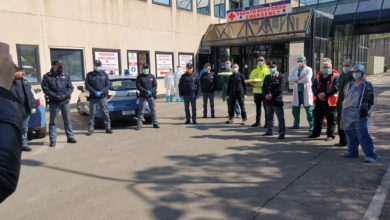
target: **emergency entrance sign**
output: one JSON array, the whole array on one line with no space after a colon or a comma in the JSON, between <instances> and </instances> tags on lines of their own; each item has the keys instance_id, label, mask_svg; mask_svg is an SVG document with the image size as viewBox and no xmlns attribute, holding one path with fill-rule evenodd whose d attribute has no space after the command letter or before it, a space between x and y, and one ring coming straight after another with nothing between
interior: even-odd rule
<instances>
[{"instance_id":1,"label":"emergency entrance sign","mask_svg":"<svg viewBox=\"0 0 390 220\"><path fill-rule=\"evenodd\" d=\"M119 54L119 53L115 51L111 52L107 51L95 51L94 54L94 59L96 60L100 60L102 64L102 68L107 74L112 75L119 75L120 73Z\"/></svg>"},{"instance_id":2,"label":"emergency entrance sign","mask_svg":"<svg viewBox=\"0 0 390 220\"><path fill-rule=\"evenodd\" d=\"M129 72L130 76L137 76L138 74L138 66L137 53L133 52L129 52L128 55L128 64Z\"/></svg>"},{"instance_id":3,"label":"emergency entrance sign","mask_svg":"<svg viewBox=\"0 0 390 220\"><path fill-rule=\"evenodd\" d=\"M257 6L249 7L227 11L227 17L229 22L247 20L261 18L268 17L285 14L290 13L292 12L291 1L292 0L285 0L283 1L277 2L259 5Z\"/></svg>"},{"instance_id":4,"label":"emergency entrance sign","mask_svg":"<svg viewBox=\"0 0 390 220\"><path fill-rule=\"evenodd\" d=\"M163 77L167 74L168 74L171 69L173 70L173 54L169 53L156 53L156 63L157 77Z\"/></svg>"}]
</instances>

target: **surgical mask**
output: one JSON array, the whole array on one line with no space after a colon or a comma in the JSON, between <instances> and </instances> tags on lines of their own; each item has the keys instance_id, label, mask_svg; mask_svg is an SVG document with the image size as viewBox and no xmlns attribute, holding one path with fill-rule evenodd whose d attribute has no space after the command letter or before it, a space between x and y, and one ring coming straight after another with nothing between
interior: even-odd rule
<instances>
[{"instance_id":1,"label":"surgical mask","mask_svg":"<svg viewBox=\"0 0 390 220\"><path fill-rule=\"evenodd\" d=\"M208 72L208 67L204 67L204 72Z\"/></svg>"},{"instance_id":2,"label":"surgical mask","mask_svg":"<svg viewBox=\"0 0 390 220\"><path fill-rule=\"evenodd\" d=\"M322 69L322 74L327 75L331 74L331 70L329 69Z\"/></svg>"},{"instance_id":3,"label":"surgical mask","mask_svg":"<svg viewBox=\"0 0 390 220\"><path fill-rule=\"evenodd\" d=\"M350 71L350 67L343 67L343 73L349 73Z\"/></svg>"},{"instance_id":4,"label":"surgical mask","mask_svg":"<svg viewBox=\"0 0 390 220\"><path fill-rule=\"evenodd\" d=\"M355 72L352 74L354 79L361 79L362 77L362 73L360 72Z\"/></svg>"},{"instance_id":5,"label":"surgical mask","mask_svg":"<svg viewBox=\"0 0 390 220\"><path fill-rule=\"evenodd\" d=\"M233 71L236 73L238 73L239 72L239 68L237 67L233 67Z\"/></svg>"},{"instance_id":6,"label":"surgical mask","mask_svg":"<svg viewBox=\"0 0 390 220\"><path fill-rule=\"evenodd\" d=\"M145 74L149 74L149 69L143 69L143 73Z\"/></svg>"},{"instance_id":7,"label":"surgical mask","mask_svg":"<svg viewBox=\"0 0 390 220\"><path fill-rule=\"evenodd\" d=\"M97 66L95 66L94 69L95 71L99 72L103 69L101 67Z\"/></svg>"},{"instance_id":8,"label":"surgical mask","mask_svg":"<svg viewBox=\"0 0 390 220\"><path fill-rule=\"evenodd\" d=\"M298 68L301 68L305 66L305 63L303 62L298 62Z\"/></svg>"},{"instance_id":9,"label":"surgical mask","mask_svg":"<svg viewBox=\"0 0 390 220\"><path fill-rule=\"evenodd\" d=\"M225 65L226 69L227 70L231 70L231 66L227 64Z\"/></svg>"},{"instance_id":10,"label":"surgical mask","mask_svg":"<svg viewBox=\"0 0 390 220\"><path fill-rule=\"evenodd\" d=\"M270 68L270 71L271 75L276 75L277 71L277 69L275 68Z\"/></svg>"},{"instance_id":11,"label":"surgical mask","mask_svg":"<svg viewBox=\"0 0 390 220\"><path fill-rule=\"evenodd\" d=\"M262 66L264 65L264 62L262 61L257 61L257 65L261 67Z\"/></svg>"}]
</instances>

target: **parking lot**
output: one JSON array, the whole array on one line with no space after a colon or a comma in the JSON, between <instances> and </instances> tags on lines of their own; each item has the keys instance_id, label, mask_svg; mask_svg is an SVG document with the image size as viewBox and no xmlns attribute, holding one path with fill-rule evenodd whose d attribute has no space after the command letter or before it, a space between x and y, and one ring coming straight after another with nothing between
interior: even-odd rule
<instances>
[{"instance_id":1,"label":"parking lot","mask_svg":"<svg viewBox=\"0 0 390 220\"><path fill-rule=\"evenodd\" d=\"M372 130L380 161L371 165L362 164L362 159L344 159L339 156L346 148L332 146L337 141L309 140L306 121L302 130L289 130L285 140L277 140L277 136L263 137L265 129L249 127L254 121L255 107L251 96L246 102L248 121L246 126L241 126L236 118L235 124L226 125L226 104L217 97L216 108L216 119L198 119L198 125L184 125L183 103L165 103L163 99L158 100L157 107L161 128L155 129L146 124L141 131L135 131L135 121L120 121L113 124L114 134L110 135L99 129L90 137L85 136L87 125L87 117L79 115L75 109L72 113L72 120L78 144L67 144L61 121L56 149L48 147L48 138L32 140L32 152L23 153L23 163L19 185L16 193L0 206L1 219L165 219L173 220L178 219L361 219L365 214L390 162L388 127L390 114L388 104L390 100L389 76L382 76L376 81L378 98ZM287 127L292 125L291 106L286 104L285 112ZM382 211L381 219L388 219L390 206L386 202ZM198 116L202 116L202 102L198 99ZM286 96L286 101L290 100L291 96Z\"/></svg>"}]
</instances>

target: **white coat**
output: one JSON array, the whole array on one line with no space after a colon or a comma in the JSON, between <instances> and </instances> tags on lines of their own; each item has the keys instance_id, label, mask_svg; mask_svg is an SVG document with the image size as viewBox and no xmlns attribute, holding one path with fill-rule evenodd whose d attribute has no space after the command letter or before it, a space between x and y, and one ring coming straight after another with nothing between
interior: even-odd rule
<instances>
[{"instance_id":1,"label":"white coat","mask_svg":"<svg viewBox=\"0 0 390 220\"><path fill-rule=\"evenodd\" d=\"M174 77L175 89L175 93L176 99L180 99L179 92L179 85L178 87L180 79L183 73L182 71L178 70L175 72L174 73Z\"/></svg>"},{"instance_id":2,"label":"white coat","mask_svg":"<svg viewBox=\"0 0 390 220\"><path fill-rule=\"evenodd\" d=\"M288 80L289 82L293 83L293 95L292 106L299 106L298 85L298 83L303 84L304 84L304 106L312 106L313 104L312 80L313 74L312 68L305 66L301 72L300 77L298 77L298 68L294 69L289 75Z\"/></svg>"},{"instance_id":3,"label":"white coat","mask_svg":"<svg viewBox=\"0 0 390 220\"><path fill-rule=\"evenodd\" d=\"M168 91L169 88L169 90L174 88L175 86L175 78L174 73L169 73L165 75L164 80L165 87Z\"/></svg>"}]
</instances>

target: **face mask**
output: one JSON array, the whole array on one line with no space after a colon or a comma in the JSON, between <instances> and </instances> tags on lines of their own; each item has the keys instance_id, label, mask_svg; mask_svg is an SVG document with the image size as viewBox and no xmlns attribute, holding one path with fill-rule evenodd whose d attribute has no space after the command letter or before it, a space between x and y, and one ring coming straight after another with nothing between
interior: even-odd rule
<instances>
[{"instance_id":1,"label":"face mask","mask_svg":"<svg viewBox=\"0 0 390 220\"><path fill-rule=\"evenodd\" d=\"M343 73L349 73L350 71L350 67L343 67Z\"/></svg>"},{"instance_id":2,"label":"face mask","mask_svg":"<svg viewBox=\"0 0 390 220\"><path fill-rule=\"evenodd\" d=\"M143 69L143 73L147 75L148 73L149 75L149 69Z\"/></svg>"},{"instance_id":3,"label":"face mask","mask_svg":"<svg viewBox=\"0 0 390 220\"><path fill-rule=\"evenodd\" d=\"M261 67L262 66L264 65L264 62L262 61L257 61L257 65Z\"/></svg>"},{"instance_id":4,"label":"face mask","mask_svg":"<svg viewBox=\"0 0 390 220\"><path fill-rule=\"evenodd\" d=\"M229 65L225 65L226 69L227 70L231 70L231 66Z\"/></svg>"},{"instance_id":5,"label":"face mask","mask_svg":"<svg viewBox=\"0 0 390 220\"><path fill-rule=\"evenodd\" d=\"M362 73L360 72L354 72L353 74L353 78L356 79L360 79L362 77Z\"/></svg>"},{"instance_id":6,"label":"face mask","mask_svg":"<svg viewBox=\"0 0 390 220\"><path fill-rule=\"evenodd\" d=\"M301 68L305 66L305 63L301 62L299 62L298 65L299 68Z\"/></svg>"},{"instance_id":7,"label":"face mask","mask_svg":"<svg viewBox=\"0 0 390 220\"><path fill-rule=\"evenodd\" d=\"M277 69L275 68L270 68L271 75L276 75L277 71Z\"/></svg>"},{"instance_id":8,"label":"face mask","mask_svg":"<svg viewBox=\"0 0 390 220\"><path fill-rule=\"evenodd\" d=\"M208 72L208 68L206 66L204 69L204 72Z\"/></svg>"},{"instance_id":9,"label":"face mask","mask_svg":"<svg viewBox=\"0 0 390 220\"><path fill-rule=\"evenodd\" d=\"M235 67L234 66L233 70L236 74L237 73L239 72L239 68Z\"/></svg>"},{"instance_id":10,"label":"face mask","mask_svg":"<svg viewBox=\"0 0 390 220\"><path fill-rule=\"evenodd\" d=\"M323 69L322 72L322 74L327 75L331 74L331 70L329 69Z\"/></svg>"},{"instance_id":11,"label":"face mask","mask_svg":"<svg viewBox=\"0 0 390 220\"><path fill-rule=\"evenodd\" d=\"M95 66L94 69L95 71L99 72L103 69L101 67Z\"/></svg>"}]
</instances>

